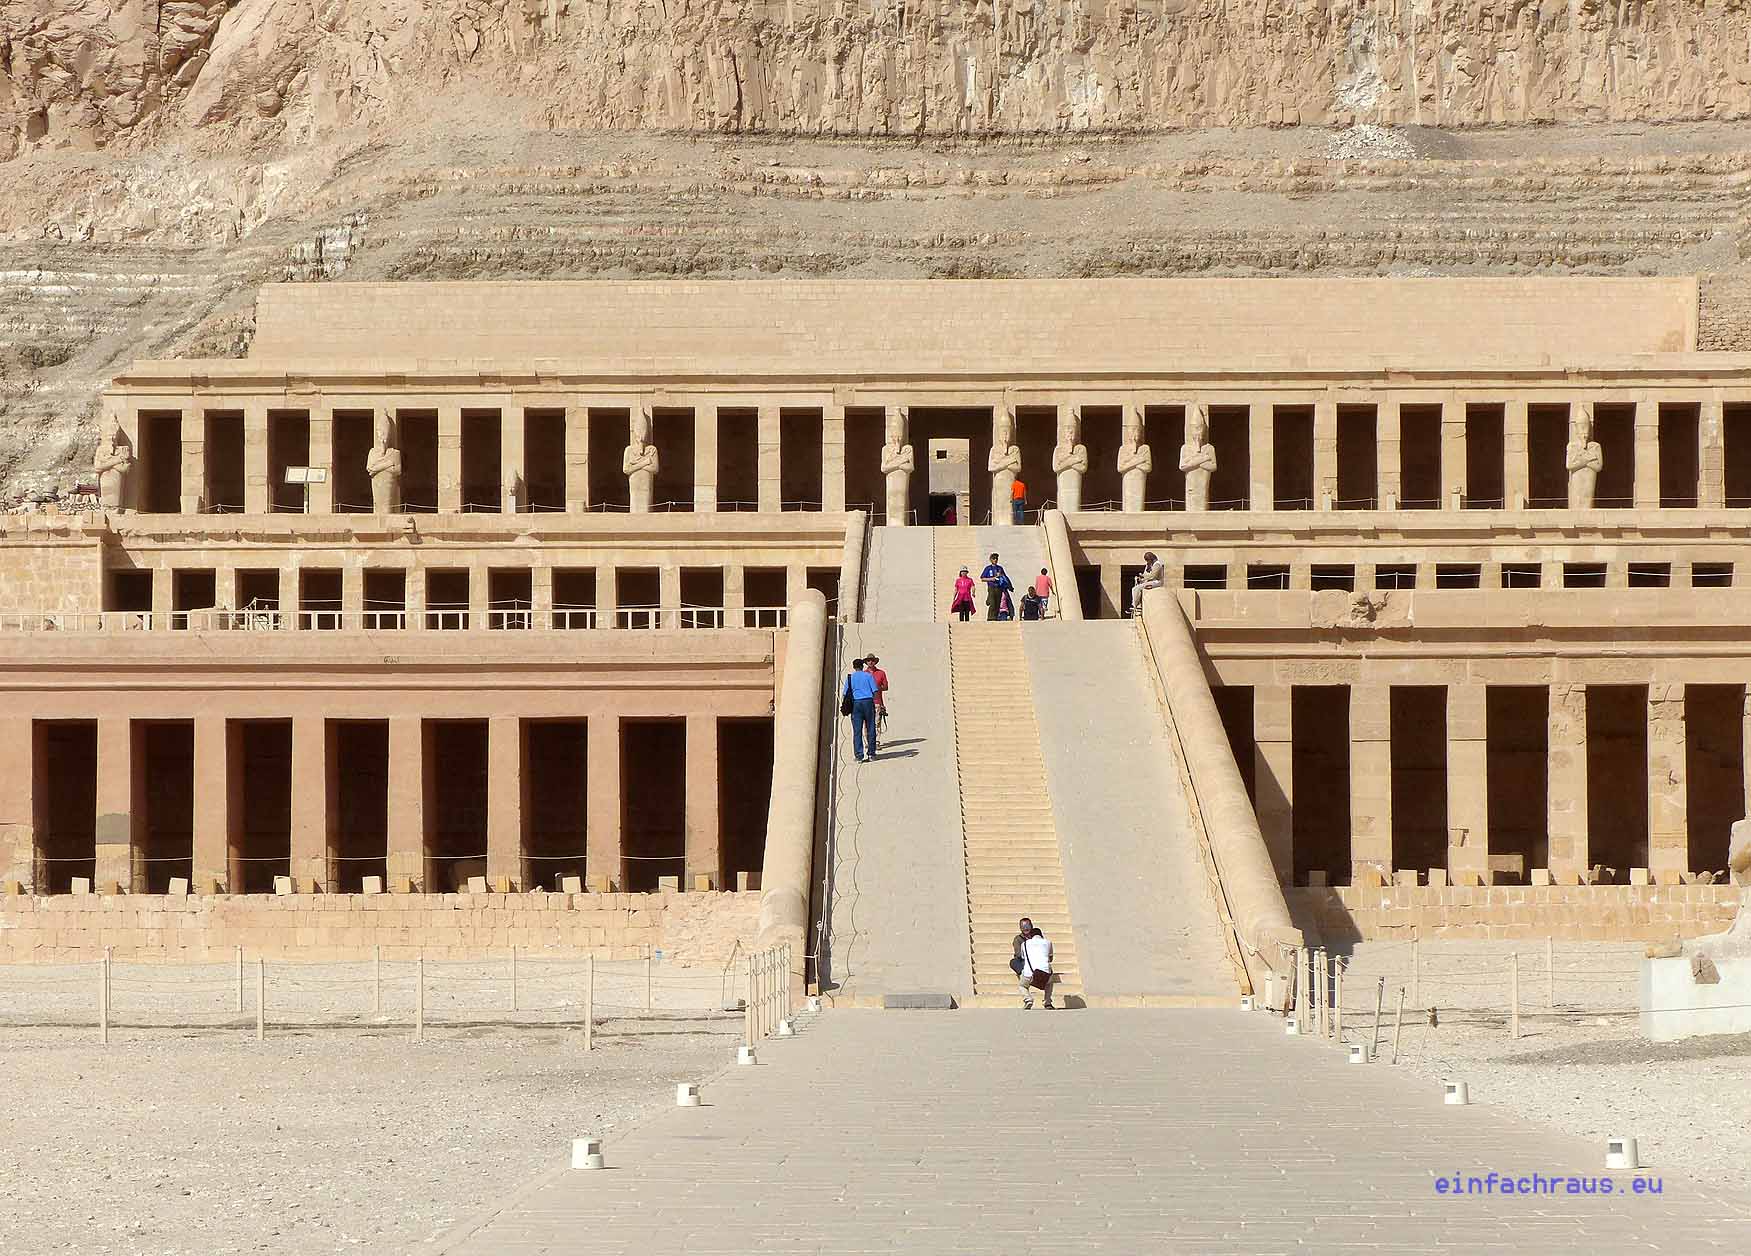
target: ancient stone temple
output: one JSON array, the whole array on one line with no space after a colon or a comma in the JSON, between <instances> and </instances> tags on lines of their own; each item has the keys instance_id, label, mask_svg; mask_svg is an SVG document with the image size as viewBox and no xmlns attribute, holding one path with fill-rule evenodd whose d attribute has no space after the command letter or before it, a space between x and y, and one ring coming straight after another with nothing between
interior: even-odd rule
<instances>
[{"instance_id":1,"label":"ancient stone temple","mask_svg":"<svg viewBox=\"0 0 1751 1256\"><path fill-rule=\"evenodd\" d=\"M264 927L279 900L317 914L283 943L339 951L390 938L389 913L423 897L473 892L481 912L544 911L556 938L584 911L613 913L583 946L776 933L803 940L817 979L845 976L834 853L872 790L889 800L881 838L860 836L862 929L907 906L914 933L944 939L941 983L971 996L998 982L1017 903L1079 940L1083 921L1112 908L1145 920L1163 894L1209 898L1210 936L1243 969L1299 928L1339 935L1670 937L1724 928L1738 898L1725 883L1729 826L1745 815L1751 493L1751 356L1697 350L1697 285L1689 279L300 284L265 287L248 358L135 362L106 390L90 512L0 519L0 880L1 949L56 953L104 944L51 921L64 895L91 913L174 909L199 925L140 925L124 946L189 951ZM891 679L890 757L853 765L837 707L851 654L876 653ZM996 552L1019 594L1043 579L1046 622L948 624L959 569L977 581ZM494 924L394 920L462 951ZM1164 850L1213 870L1220 893L1178 885Z\"/></svg>"}]
</instances>

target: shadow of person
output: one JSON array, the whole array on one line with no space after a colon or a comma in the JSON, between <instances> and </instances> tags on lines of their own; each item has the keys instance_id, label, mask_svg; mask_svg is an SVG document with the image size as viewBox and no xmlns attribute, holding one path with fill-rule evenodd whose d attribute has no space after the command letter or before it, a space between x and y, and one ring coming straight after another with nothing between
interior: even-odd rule
<instances>
[{"instance_id":1,"label":"shadow of person","mask_svg":"<svg viewBox=\"0 0 1751 1256\"><path fill-rule=\"evenodd\" d=\"M884 749L918 745L929 740L921 737L912 737L901 739L888 739L881 744Z\"/></svg>"}]
</instances>

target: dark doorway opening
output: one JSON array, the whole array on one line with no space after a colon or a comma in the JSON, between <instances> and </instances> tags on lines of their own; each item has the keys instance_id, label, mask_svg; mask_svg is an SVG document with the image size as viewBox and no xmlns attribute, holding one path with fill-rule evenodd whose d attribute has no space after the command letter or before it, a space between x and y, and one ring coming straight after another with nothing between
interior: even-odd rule
<instances>
[{"instance_id":1,"label":"dark doorway opening","mask_svg":"<svg viewBox=\"0 0 1751 1256\"><path fill-rule=\"evenodd\" d=\"M884 442L884 415L882 409L848 408L846 412L846 435L845 456L847 509L872 511L872 520L879 523L895 522L885 519L885 481L880 469L881 452Z\"/></svg>"},{"instance_id":2,"label":"dark doorway opening","mask_svg":"<svg viewBox=\"0 0 1751 1256\"><path fill-rule=\"evenodd\" d=\"M1315 506L1313 411L1312 406L1276 406L1272 421L1274 508L1280 510L1311 510Z\"/></svg>"},{"instance_id":3,"label":"dark doorway opening","mask_svg":"<svg viewBox=\"0 0 1751 1256\"><path fill-rule=\"evenodd\" d=\"M659 451L658 469L652 488L653 509L686 512L694 509L695 459L695 433L693 409L661 408L652 411L652 439ZM615 467L619 471L622 459L616 458Z\"/></svg>"},{"instance_id":4,"label":"dark doorway opening","mask_svg":"<svg viewBox=\"0 0 1751 1256\"><path fill-rule=\"evenodd\" d=\"M241 412L222 412L210 411L205 414L204 446L206 489L205 509L217 513L241 513L245 507L245 462L243 416Z\"/></svg>"},{"instance_id":5,"label":"dark doorway opening","mask_svg":"<svg viewBox=\"0 0 1751 1256\"><path fill-rule=\"evenodd\" d=\"M753 408L727 408L718 410L717 485L718 507L719 511L755 511L758 505L758 413ZM880 446L881 436L878 414L875 441ZM878 491L874 500L879 500L881 495ZM848 418L848 438L851 425Z\"/></svg>"},{"instance_id":6,"label":"dark doorway opening","mask_svg":"<svg viewBox=\"0 0 1751 1256\"><path fill-rule=\"evenodd\" d=\"M188 720L171 721L135 721L132 730L136 778L136 797L143 813L139 824L145 893L167 894L172 878L192 879L194 795L194 723Z\"/></svg>"},{"instance_id":7,"label":"dark doorway opening","mask_svg":"<svg viewBox=\"0 0 1751 1256\"><path fill-rule=\"evenodd\" d=\"M1328 885L1351 883L1350 694L1348 686L1297 686L1292 687L1292 778L1294 789L1291 812L1295 876L1300 884L1311 871L1324 871Z\"/></svg>"},{"instance_id":8,"label":"dark doorway opening","mask_svg":"<svg viewBox=\"0 0 1751 1256\"><path fill-rule=\"evenodd\" d=\"M1335 508L1347 510L1372 510L1379 506L1377 410L1373 405L1339 405L1336 414L1336 439L1337 479Z\"/></svg>"},{"instance_id":9,"label":"dark doorway opening","mask_svg":"<svg viewBox=\"0 0 1751 1256\"><path fill-rule=\"evenodd\" d=\"M1466 481L1467 485L1464 506L1469 509L1503 509L1507 504L1504 497L1505 471L1505 405L1495 404L1467 404L1465 421Z\"/></svg>"},{"instance_id":10,"label":"dark doorway opening","mask_svg":"<svg viewBox=\"0 0 1751 1256\"><path fill-rule=\"evenodd\" d=\"M438 509L438 449L437 416L435 411L403 410L397 412L396 433L402 455L402 473L401 488L404 511L432 513Z\"/></svg>"},{"instance_id":11,"label":"dark doorway opening","mask_svg":"<svg viewBox=\"0 0 1751 1256\"><path fill-rule=\"evenodd\" d=\"M1695 403L1660 403L1658 411L1658 434L1659 480L1662 509L1698 506L1699 452L1699 406Z\"/></svg>"},{"instance_id":12,"label":"dark doorway opening","mask_svg":"<svg viewBox=\"0 0 1751 1256\"><path fill-rule=\"evenodd\" d=\"M1635 405L1622 403L1596 404L1594 411L1593 439L1601 446L1603 463L1595 485L1595 506L1602 508L1630 508L1633 504L1633 490L1635 470Z\"/></svg>"},{"instance_id":13,"label":"dark doorway opening","mask_svg":"<svg viewBox=\"0 0 1751 1256\"><path fill-rule=\"evenodd\" d=\"M1256 774L1255 696L1253 686L1234 686L1222 685L1212 688L1212 694L1237 768L1245 785L1248 798L1257 806Z\"/></svg>"},{"instance_id":14,"label":"dark doorway opening","mask_svg":"<svg viewBox=\"0 0 1751 1256\"><path fill-rule=\"evenodd\" d=\"M1121 505L1121 478L1117 468L1118 451L1122 442L1123 409L1118 406L1088 406L1081 409L1081 439L1088 452L1089 466L1083 477L1082 496L1084 509L1118 510ZM975 465L982 468L985 464L982 459ZM975 518L982 519L984 514L976 514Z\"/></svg>"},{"instance_id":15,"label":"dark doorway opening","mask_svg":"<svg viewBox=\"0 0 1751 1256\"><path fill-rule=\"evenodd\" d=\"M1615 869L1615 880L1627 882L1629 867L1648 867L1648 819L1649 791L1647 687L1643 686L1587 685L1586 692L1589 861Z\"/></svg>"},{"instance_id":16,"label":"dark doorway opening","mask_svg":"<svg viewBox=\"0 0 1751 1256\"><path fill-rule=\"evenodd\" d=\"M1447 749L1446 688L1439 686L1391 686L1389 701L1391 758L1392 868L1424 870L1447 867L1448 858Z\"/></svg>"},{"instance_id":17,"label":"dark doorway opening","mask_svg":"<svg viewBox=\"0 0 1751 1256\"><path fill-rule=\"evenodd\" d=\"M1209 436L1216 453L1217 465L1209 483L1209 505L1211 509L1248 509L1250 497L1250 458L1249 409L1245 406L1211 406L1209 414Z\"/></svg>"},{"instance_id":18,"label":"dark doorway opening","mask_svg":"<svg viewBox=\"0 0 1751 1256\"><path fill-rule=\"evenodd\" d=\"M1568 474L1566 465L1569 413L1568 404L1535 403L1528 406L1528 507L1534 509L1565 509L1568 501Z\"/></svg>"},{"instance_id":19,"label":"dark doorway opening","mask_svg":"<svg viewBox=\"0 0 1751 1256\"><path fill-rule=\"evenodd\" d=\"M1438 404L1407 404L1400 407L1400 507L1406 509L1439 509L1442 501L1442 407Z\"/></svg>"},{"instance_id":20,"label":"dark doorway opening","mask_svg":"<svg viewBox=\"0 0 1751 1256\"><path fill-rule=\"evenodd\" d=\"M227 731L231 739L230 752L239 756L241 769L236 778L237 792L231 800L236 818L234 826L242 894L272 893L276 876L290 876L292 777L292 723L284 720L231 721Z\"/></svg>"},{"instance_id":21,"label":"dark doorway opening","mask_svg":"<svg viewBox=\"0 0 1751 1256\"><path fill-rule=\"evenodd\" d=\"M464 409L461 414L461 446L462 508L465 512L498 513L502 510L502 477L503 461L501 413L498 409Z\"/></svg>"},{"instance_id":22,"label":"dark doorway opening","mask_svg":"<svg viewBox=\"0 0 1751 1256\"><path fill-rule=\"evenodd\" d=\"M623 471L624 455L630 441L630 415L627 409L590 408L588 412L588 485L589 505L592 510L626 510L629 505L629 481ZM659 457L659 464L668 460L666 449ZM657 499L653 487L653 501Z\"/></svg>"},{"instance_id":23,"label":"dark doorway opening","mask_svg":"<svg viewBox=\"0 0 1751 1256\"><path fill-rule=\"evenodd\" d=\"M366 468L374 437L374 413L368 410L336 410L332 417L332 465L330 469L334 509L340 513L370 513L374 506L370 478Z\"/></svg>"},{"instance_id":24,"label":"dark doorway opening","mask_svg":"<svg viewBox=\"0 0 1751 1256\"><path fill-rule=\"evenodd\" d=\"M823 419L819 409L784 409L779 416L780 452L781 509L819 511L822 507L822 463Z\"/></svg>"},{"instance_id":25,"label":"dark doorway opening","mask_svg":"<svg viewBox=\"0 0 1751 1256\"><path fill-rule=\"evenodd\" d=\"M621 720L623 869L622 882L630 893L656 891L661 876L683 877L685 873L686 796L686 721L681 719Z\"/></svg>"},{"instance_id":26,"label":"dark doorway opening","mask_svg":"<svg viewBox=\"0 0 1751 1256\"><path fill-rule=\"evenodd\" d=\"M269 492L270 509L276 512L303 512L306 507L307 484L286 482L288 468L310 466L310 428L308 411L270 410L268 414Z\"/></svg>"},{"instance_id":27,"label":"dark doorway opening","mask_svg":"<svg viewBox=\"0 0 1751 1256\"><path fill-rule=\"evenodd\" d=\"M334 772L335 805L331 845L336 857L336 874L341 893L360 893L365 876L381 877L387 886L389 743L389 722L377 721L336 721L329 724L331 748L337 768Z\"/></svg>"},{"instance_id":28,"label":"dark doorway opening","mask_svg":"<svg viewBox=\"0 0 1751 1256\"><path fill-rule=\"evenodd\" d=\"M525 445L524 500L529 511L562 512L567 507L567 413L562 409L532 409L525 412Z\"/></svg>"},{"instance_id":29,"label":"dark doorway opening","mask_svg":"<svg viewBox=\"0 0 1751 1256\"><path fill-rule=\"evenodd\" d=\"M138 510L149 513L176 513L180 511L181 471L181 414L177 412L143 412L139 416L140 447L136 452L139 482L137 493Z\"/></svg>"},{"instance_id":30,"label":"dark doorway opening","mask_svg":"<svg viewBox=\"0 0 1751 1256\"><path fill-rule=\"evenodd\" d=\"M97 786L97 726L95 721L34 721L33 728L34 822L39 859L34 889L40 894L68 894L73 878L83 878L95 885L95 858Z\"/></svg>"},{"instance_id":31,"label":"dark doorway opening","mask_svg":"<svg viewBox=\"0 0 1751 1256\"><path fill-rule=\"evenodd\" d=\"M1684 701L1686 738L1687 836L1687 869L1698 872L1726 872L1731 825L1745 816L1745 769L1742 732L1746 693L1744 685L1689 685L1685 686Z\"/></svg>"},{"instance_id":32,"label":"dark doorway opening","mask_svg":"<svg viewBox=\"0 0 1751 1256\"><path fill-rule=\"evenodd\" d=\"M525 723L528 782L528 858L536 882L557 891L566 877L586 877L588 775L587 771L588 727L585 720L538 720Z\"/></svg>"},{"instance_id":33,"label":"dark doorway opening","mask_svg":"<svg viewBox=\"0 0 1751 1256\"><path fill-rule=\"evenodd\" d=\"M910 441L915 452L915 470L910 481L909 507L919 519L929 519L929 477L924 468L930 439L966 439L969 443L970 466L982 469L988 465L992 431L992 416L989 408L974 409L914 407L910 411ZM973 474L971 478L970 504L971 522L976 523L986 520L991 510L991 478L989 474Z\"/></svg>"},{"instance_id":34,"label":"dark doorway opening","mask_svg":"<svg viewBox=\"0 0 1751 1256\"><path fill-rule=\"evenodd\" d=\"M434 880L441 892L464 889L467 877L486 874L488 806L488 722L484 720L426 720L424 726L426 740L425 769L427 850Z\"/></svg>"},{"instance_id":35,"label":"dark doorway opening","mask_svg":"<svg viewBox=\"0 0 1751 1256\"><path fill-rule=\"evenodd\" d=\"M719 767L720 867L715 885L732 889L737 883L737 873L759 874L762 868L771 790L774 744L773 720L769 718L721 719L717 722Z\"/></svg>"},{"instance_id":36,"label":"dark doorway opening","mask_svg":"<svg viewBox=\"0 0 1751 1256\"><path fill-rule=\"evenodd\" d=\"M1151 510L1183 509L1185 505L1184 474L1179 468L1180 449L1184 442L1184 406L1145 406L1143 412L1143 440L1151 449L1151 469L1147 472L1145 482L1145 508Z\"/></svg>"}]
</instances>

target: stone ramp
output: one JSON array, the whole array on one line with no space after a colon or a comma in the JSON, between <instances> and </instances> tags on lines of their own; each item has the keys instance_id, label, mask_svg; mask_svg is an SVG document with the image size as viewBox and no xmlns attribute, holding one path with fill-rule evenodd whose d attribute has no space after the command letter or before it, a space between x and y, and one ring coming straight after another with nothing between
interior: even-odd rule
<instances>
[{"instance_id":1,"label":"stone ramp","mask_svg":"<svg viewBox=\"0 0 1751 1256\"><path fill-rule=\"evenodd\" d=\"M928 624L933 621L931 580L933 563L932 528L884 525L871 527L862 619L867 623L898 624Z\"/></svg>"},{"instance_id":2,"label":"stone ramp","mask_svg":"<svg viewBox=\"0 0 1751 1256\"><path fill-rule=\"evenodd\" d=\"M1163 718L1133 620L1031 623L1020 626L1052 806L1087 995L1091 998L1145 996L1195 999L1236 997L1239 987L1226 950L1205 864L1188 829L1188 814Z\"/></svg>"},{"instance_id":3,"label":"stone ramp","mask_svg":"<svg viewBox=\"0 0 1751 1256\"><path fill-rule=\"evenodd\" d=\"M824 977L830 996L843 999L877 998L890 992L943 991L962 1001L972 993L964 872L950 692L947 629L926 624L851 624L844 627L841 676L852 657L876 653L890 678L888 739L872 766L853 762L849 721L836 715L837 759L830 904ZM876 529L919 534L928 542L927 529Z\"/></svg>"},{"instance_id":4,"label":"stone ramp","mask_svg":"<svg viewBox=\"0 0 1751 1256\"><path fill-rule=\"evenodd\" d=\"M948 1015L839 1009L802 1020L798 1037L762 1044L759 1067L730 1067L704 1084L702 1108L668 1109L628 1132L607 1135L607 1172L561 1169L568 1147L552 1147L555 1169L430 1246L445 1256L499 1256L587 1250L595 1256L736 1256L763 1251L989 1256L1064 1253L1419 1253L1529 1250L1579 1256L1603 1252L1723 1252L1741 1249L1751 1207L1746 1195L1665 1175L1660 1195L1630 1195L1630 1174L1610 1174L1621 1195L1455 1196L1436 1193L1436 1176L1602 1175L1603 1141L1573 1139L1506 1117L1480 1094L1472 1107L1444 1107L1439 1084L1379 1065L1349 1066L1342 1051L1309 1038L1285 1038L1278 1017L1224 1010L965 1011Z\"/></svg>"},{"instance_id":5,"label":"stone ramp","mask_svg":"<svg viewBox=\"0 0 1751 1256\"><path fill-rule=\"evenodd\" d=\"M1083 993L1082 975L1043 760L1041 731L1036 726L1021 638L1025 626L1013 623L956 622L950 629L956 759L964 837L974 994L988 999L1019 999L1016 978L1009 967L1018 918L1028 916L1052 941L1057 993L1066 997Z\"/></svg>"}]
</instances>

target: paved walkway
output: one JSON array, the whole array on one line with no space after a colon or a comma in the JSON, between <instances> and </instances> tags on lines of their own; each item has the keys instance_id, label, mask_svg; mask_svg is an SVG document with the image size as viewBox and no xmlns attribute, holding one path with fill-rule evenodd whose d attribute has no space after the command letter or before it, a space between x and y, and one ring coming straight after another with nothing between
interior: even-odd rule
<instances>
[{"instance_id":1,"label":"paved walkway","mask_svg":"<svg viewBox=\"0 0 1751 1256\"><path fill-rule=\"evenodd\" d=\"M1669 1179L1661 1196L1438 1196L1436 1174L1602 1173L1603 1148L1534 1129L1482 1106L1445 1108L1438 1089L1383 1065L1351 1066L1327 1045L1285 1037L1276 1018L1230 1011L1154 1010L892 1012L833 1010L814 1020L796 1040L767 1043L759 1068L731 1068L705 1087L706 1108L670 1111L608 1146L609 1172L559 1171L437 1251L497 1256L536 1253L952 1253L1141 1252L1198 1253L1506 1251L1742 1251L1751 1204ZM554 1096L587 1112L588 1096Z\"/></svg>"}]
</instances>

